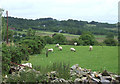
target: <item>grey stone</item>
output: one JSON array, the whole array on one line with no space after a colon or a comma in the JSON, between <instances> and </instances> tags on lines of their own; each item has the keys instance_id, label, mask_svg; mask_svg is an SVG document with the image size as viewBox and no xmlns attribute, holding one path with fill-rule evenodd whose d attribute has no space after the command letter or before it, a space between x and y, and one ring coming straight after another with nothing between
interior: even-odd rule
<instances>
[{"instance_id":1,"label":"grey stone","mask_svg":"<svg viewBox=\"0 0 120 84\"><path fill-rule=\"evenodd\" d=\"M116 77L117 78L115 79L120 81L120 76Z\"/></svg>"},{"instance_id":2,"label":"grey stone","mask_svg":"<svg viewBox=\"0 0 120 84\"><path fill-rule=\"evenodd\" d=\"M77 78L73 81L76 82L81 82L83 81L79 78Z\"/></svg>"},{"instance_id":3,"label":"grey stone","mask_svg":"<svg viewBox=\"0 0 120 84\"><path fill-rule=\"evenodd\" d=\"M101 78L101 81L99 81L103 84L110 84L110 81L105 79Z\"/></svg>"},{"instance_id":4,"label":"grey stone","mask_svg":"<svg viewBox=\"0 0 120 84\"><path fill-rule=\"evenodd\" d=\"M102 76L110 76L110 74L106 71L108 70L104 70L102 73Z\"/></svg>"},{"instance_id":5,"label":"grey stone","mask_svg":"<svg viewBox=\"0 0 120 84\"><path fill-rule=\"evenodd\" d=\"M71 69L73 70L77 68L78 66L78 64L76 64L72 66Z\"/></svg>"},{"instance_id":6,"label":"grey stone","mask_svg":"<svg viewBox=\"0 0 120 84\"><path fill-rule=\"evenodd\" d=\"M112 77L110 76L103 76L104 79L111 81L112 79Z\"/></svg>"}]
</instances>

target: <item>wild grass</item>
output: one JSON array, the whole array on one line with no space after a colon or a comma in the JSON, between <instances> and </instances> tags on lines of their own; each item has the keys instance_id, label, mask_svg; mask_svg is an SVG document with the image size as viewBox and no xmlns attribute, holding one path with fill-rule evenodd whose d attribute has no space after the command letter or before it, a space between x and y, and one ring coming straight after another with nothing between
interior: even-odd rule
<instances>
[{"instance_id":1,"label":"wild grass","mask_svg":"<svg viewBox=\"0 0 120 84\"><path fill-rule=\"evenodd\" d=\"M36 70L38 70L43 74L47 74L49 72L50 73L52 71L56 71L56 73L57 71L56 76L60 78L69 79L70 77L70 68L69 64L64 63L60 62L58 63L54 62L53 64L52 62L52 65L43 66L37 65L39 66L34 66L35 71Z\"/></svg>"}]
</instances>

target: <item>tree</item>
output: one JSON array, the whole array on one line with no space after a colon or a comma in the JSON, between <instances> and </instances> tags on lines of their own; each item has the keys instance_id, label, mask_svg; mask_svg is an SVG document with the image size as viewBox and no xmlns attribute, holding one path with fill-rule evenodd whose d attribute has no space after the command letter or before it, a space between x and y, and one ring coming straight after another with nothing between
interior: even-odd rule
<instances>
[{"instance_id":1,"label":"tree","mask_svg":"<svg viewBox=\"0 0 120 84\"><path fill-rule=\"evenodd\" d=\"M82 45L83 43L83 42L80 38L80 40L76 38L72 39L69 43L69 44L73 45L76 41L77 45Z\"/></svg>"},{"instance_id":2,"label":"tree","mask_svg":"<svg viewBox=\"0 0 120 84\"><path fill-rule=\"evenodd\" d=\"M45 40L47 44L52 44L53 43L53 39L49 36L44 36L44 40Z\"/></svg>"},{"instance_id":3,"label":"tree","mask_svg":"<svg viewBox=\"0 0 120 84\"><path fill-rule=\"evenodd\" d=\"M57 34L53 36L53 42L56 43L62 44L66 44L66 40L67 41L65 36L61 34Z\"/></svg>"},{"instance_id":4,"label":"tree","mask_svg":"<svg viewBox=\"0 0 120 84\"><path fill-rule=\"evenodd\" d=\"M97 41L96 42L95 38L92 33L88 32L87 33L83 33L79 38L79 40L82 40L83 41L83 45L94 45Z\"/></svg>"},{"instance_id":5,"label":"tree","mask_svg":"<svg viewBox=\"0 0 120 84\"><path fill-rule=\"evenodd\" d=\"M79 29L76 33L77 35L81 35L82 33Z\"/></svg>"},{"instance_id":6,"label":"tree","mask_svg":"<svg viewBox=\"0 0 120 84\"><path fill-rule=\"evenodd\" d=\"M117 42L114 38L114 34L109 32L106 37L106 39L102 42L104 43L108 46L116 46L117 44Z\"/></svg>"},{"instance_id":7,"label":"tree","mask_svg":"<svg viewBox=\"0 0 120 84\"><path fill-rule=\"evenodd\" d=\"M114 34L109 32L106 37L107 38L113 38L114 40Z\"/></svg>"},{"instance_id":8,"label":"tree","mask_svg":"<svg viewBox=\"0 0 120 84\"><path fill-rule=\"evenodd\" d=\"M29 53L30 54L40 54L42 50L45 46L46 43L42 37L38 36L34 37L27 37L21 40L21 42L19 42L19 46L25 47L26 49Z\"/></svg>"},{"instance_id":9,"label":"tree","mask_svg":"<svg viewBox=\"0 0 120 84\"><path fill-rule=\"evenodd\" d=\"M108 46L116 46L117 45L117 41L115 39L111 38L108 38L104 40L104 43Z\"/></svg>"},{"instance_id":10,"label":"tree","mask_svg":"<svg viewBox=\"0 0 120 84\"><path fill-rule=\"evenodd\" d=\"M31 29L30 27L27 32L27 36L35 36L36 31Z\"/></svg>"},{"instance_id":11,"label":"tree","mask_svg":"<svg viewBox=\"0 0 120 84\"><path fill-rule=\"evenodd\" d=\"M2 40L5 41L7 40L7 25L3 17L2 18ZM13 36L14 32L8 29L8 39L10 39L10 41L13 41Z\"/></svg>"}]
</instances>

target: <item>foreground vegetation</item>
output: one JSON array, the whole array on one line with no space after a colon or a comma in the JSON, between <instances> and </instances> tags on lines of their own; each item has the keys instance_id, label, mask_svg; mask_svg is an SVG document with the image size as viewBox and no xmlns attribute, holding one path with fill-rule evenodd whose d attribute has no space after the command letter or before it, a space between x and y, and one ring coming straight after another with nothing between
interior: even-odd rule
<instances>
[{"instance_id":1,"label":"foreground vegetation","mask_svg":"<svg viewBox=\"0 0 120 84\"><path fill-rule=\"evenodd\" d=\"M54 52L49 52L48 57L46 57L45 52L46 52L45 49L42 51L42 54L31 55L29 61L27 61L33 64L33 67L38 66L40 66L44 68L45 67L48 65L50 65L55 62L60 63L58 62L63 62L69 64L70 64L70 66L74 65L75 64L79 64L81 67L91 69L94 71L103 71L105 69L111 72L117 73L118 67L118 47L116 46L93 46L94 50L90 52L88 49L89 49L88 46L78 46L66 45L62 45L63 49L63 51L59 51L59 49L54 47L56 46L54 45L47 45L46 48L53 48L54 50ZM71 53L70 48L73 47L76 49L76 52L72 52Z\"/></svg>"}]
</instances>

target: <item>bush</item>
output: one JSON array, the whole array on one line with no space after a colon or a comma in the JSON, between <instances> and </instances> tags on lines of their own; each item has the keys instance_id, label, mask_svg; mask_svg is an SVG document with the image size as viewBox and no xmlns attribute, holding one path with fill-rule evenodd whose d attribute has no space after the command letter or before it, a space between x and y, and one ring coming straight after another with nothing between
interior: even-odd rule
<instances>
[{"instance_id":1,"label":"bush","mask_svg":"<svg viewBox=\"0 0 120 84\"><path fill-rule=\"evenodd\" d=\"M20 64L22 60L27 60L28 62L29 58L29 54L37 54L41 53L42 50L45 46L45 42L43 38L39 37L33 37L28 39L23 38L25 39L23 40L16 45L8 46L7 45L3 43L2 46L2 66L3 74L8 74L8 73L10 69L11 63L9 62L11 62L15 63Z\"/></svg>"},{"instance_id":2,"label":"bush","mask_svg":"<svg viewBox=\"0 0 120 84\"><path fill-rule=\"evenodd\" d=\"M61 34L57 34L53 36L53 43L57 44L56 43L62 44L66 44L67 41L65 36Z\"/></svg>"},{"instance_id":3,"label":"bush","mask_svg":"<svg viewBox=\"0 0 120 84\"><path fill-rule=\"evenodd\" d=\"M53 39L49 36L44 36L44 40L45 40L47 44L52 44L53 43Z\"/></svg>"},{"instance_id":4,"label":"bush","mask_svg":"<svg viewBox=\"0 0 120 84\"><path fill-rule=\"evenodd\" d=\"M80 38L80 40L75 38L73 39L67 42L69 43L67 44L74 45L75 42L77 42L77 45L82 45L83 43L83 42Z\"/></svg>"},{"instance_id":5,"label":"bush","mask_svg":"<svg viewBox=\"0 0 120 84\"><path fill-rule=\"evenodd\" d=\"M113 38L114 40L114 34L110 32L108 34L107 32L106 38Z\"/></svg>"},{"instance_id":6,"label":"bush","mask_svg":"<svg viewBox=\"0 0 120 84\"><path fill-rule=\"evenodd\" d=\"M3 74L8 74L8 73L10 69L11 63L9 62L11 62L15 63L20 64L22 59L27 58L28 60L29 56L28 58L28 54L25 50L21 50L24 48L20 48L16 46L6 46L6 44L2 44L2 70ZM24 51L25 51L25 52L24 53Z\"/></svg>"},{"instance_id":7,"label":"bush","mask_svg":"<svg viewBox=\"0 0 120 84\"><path fill-rule=\"evenodd\" d=\"M2 74L8 74L8 72L10 69L10 65L11 57L8 47L4 44L2 44Z\"/></svg>"},{"instance_id":8,"label":"bush","mask_svg":"<svg viewBox=\"0 0 120 84\"><path fill-rule=\"evenodd\" d=\"M11 62L12 62L20 64L22 59L24 56L25 55L21 53L23 52L21 52L19 47L11 46L9 46L9 50L11 57Z\"/></svg>"},{"instance_id":9,"label":"bush","mask_svg":"<svg viewBox=\"0 0 120 84\"><path fill-rule=\"evenodd\" d=\"M117 45L117 41L115 39L111 38L106 38L108 39L105 39L103 43L104 43L108 46L116 46Z\"/></svg>"},{"instance_id":10,"label":"bush","mask_svg":"<svg viewBox=\"0 0 120 84\"><path fill-rule=\"evenodd\" d=\"M32 54L34 54L37 50L38 52L38 47L36 41L32 40L31 40L25 39L27 40L24 40L20 43L22 47L24 46L29 53Z\"/></svg>"},{"instance_id":11,"label":"bush","mask_svg":"<svg viewBox=\"0 0 120 84\"><path fill-rule=\"evenodd\" d=\"M40 54L43 48L45 47L46 43L43 38L38 36L39 37L27 37L22 40L21 41L19 44L21 46L26 48L26 49L29 53L29 54L33 55L31 54Z\"/></svg>"},{"instance_id":12,"label":"bush","mask_svg":"<svg viewBox=\"0 0 120 84\"><path fill-rule=\"evenodd\" d=\"M28 61L29 59L29 54L25 47L20 47L20 53L21 51L23 56L24 55L22 58L22 60L23 60L26 61L24 60Z\"/></svg>"},{"instance_id":13,"label":"bush","mask_svg":"<svg viewBox=\"0 0 120 84\"><path fill-rule=\"evenodd\" d=\"M79 37L80 38L78 39L83 41L83 45L86 45L84 46L89 45L96 45L94 44L98 41L96 41L94 36L92 35L94 34L87 32L89 33L84 33Z\"/></svg>"}]
</instances>

